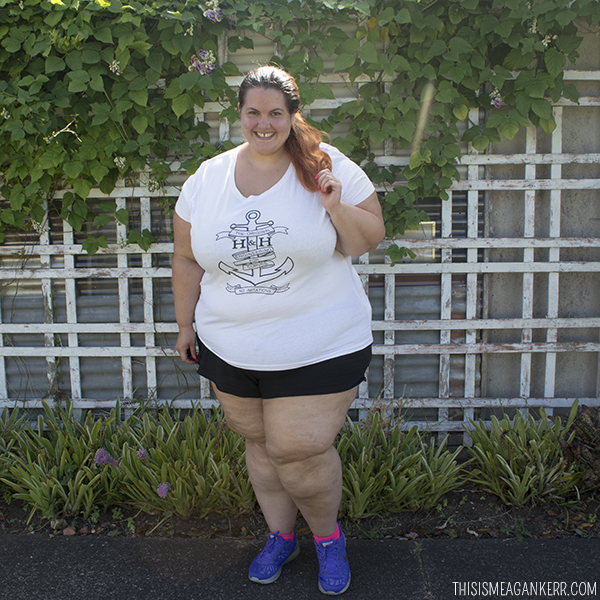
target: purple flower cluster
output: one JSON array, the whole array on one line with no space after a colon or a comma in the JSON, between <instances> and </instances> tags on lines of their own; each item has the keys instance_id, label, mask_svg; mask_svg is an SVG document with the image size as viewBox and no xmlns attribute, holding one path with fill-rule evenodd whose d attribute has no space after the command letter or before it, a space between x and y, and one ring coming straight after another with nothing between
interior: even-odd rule
<instances>
[{"instance_id":1,"label":"purple flower cluster","mask_svg":"<svg viewBox=\"0 0 600 600\"><path fill-rule=\"evenodd\" d=\"M95 456L95 462L96 466L101 466L105 464L114 467L119 468L119 461L106 452L104 448L100 448L97 452Z\"/></svg>"},{"instance_id":2,"label":"purple flower cluster","mask_svg":"<svg viewBox=\"0 0 600 600\"><path fill-rule=\"evenodd\" d=\"M212 22L220 22L224 17L223 11L219 8L215 9L217 10L210 9L206 9L208 10L204 11L203 16L210 20Z\"/></svg>"},{"instance_id":3,"label":"purple flower cluster","mask_svg":"<svg viewBox=\"0 0 600 600\"><path fill-rule=\"evenodd\" d=\"M208 19L213 23L218 22L224 19L224 14L219 5L219 0L209 0L205 5L206 10L203 12L203 16Z\"/></svg>"},{"instance_id":4,"label":"purple flower cluster","mask_svg":"<svg viewBox=\"0 0 600 600\"><path fill-rule=\"evenodd\" d=\"M217 67L215 57L211 51L207 51L200 49L197 55L192 55L189 63L188 70L194 70L204 75L209 74Z\"/></svg>"},{"instance_id":5,"label":"purple flower cluster","mask_svg":"<svg viewBox=\"0 0 600 600\"><path fill-rule=\"evenodd\" d=\"M167 482L163 482L158 486L157 491L158 495L162 498L165 499L170 488L170 484Z\"/></svg>"},{"instance_id":6,"label":"purple flower cluster","mask_svg":"<svg viewBox=\"0 0 600 600\"><path fill-rule=\"evenodd\" d=\"M121 75L120 66L120 62L116 60L113 60L109 66L109 70L118 76Z\"/></svg>"},{"instance_id":7,"label":"purple flower cluster","mask_svg":"<svg viewBox=\"0 0 600 600\"><path fill-rule=\"evenodd\" d=\"M500 92L496 87L490 94L490 99L491 105L495 107L495 108L499 108L502 104L502 97Z\"/></svg>"},{"instance_id":8,"label":"purple flower cluster","mask_svg":"<svg viewBox=\"0 0 600 600\"><path fill-rule=\"evenodd\" d=\"M104 448L100 448L96 453L95 458L95 464L99 467L106 464L113 467L120 468L119 461L110 455ZM160 498L166 498L171 486L169 482L163 482L158 485L157 492ZM139 448L136 453L139 460L145 461L149 459L149 456L146 450Z\"/></svg>"}]
</instances>

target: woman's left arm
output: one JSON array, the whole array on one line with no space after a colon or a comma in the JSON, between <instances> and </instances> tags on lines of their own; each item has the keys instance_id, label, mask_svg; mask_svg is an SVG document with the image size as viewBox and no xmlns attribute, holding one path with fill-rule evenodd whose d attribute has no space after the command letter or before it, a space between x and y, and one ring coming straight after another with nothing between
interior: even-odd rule
<instances>
[{"instance_id":1,"label":"woman's left arm","mask_svg":"<svg viewBox=\"0 0 600 600\"><path fill-rule=\"evenodd\" d=\"M327 211L337 232L338 238L337 249L347 255L356 257L375 249L385 236L385 228L380 204L375 191L366 200L354 206L341 201L341 183L329 170L325 169L318 174L319 191L319 198L323 206Z\"/></svg>"}]
</instances>

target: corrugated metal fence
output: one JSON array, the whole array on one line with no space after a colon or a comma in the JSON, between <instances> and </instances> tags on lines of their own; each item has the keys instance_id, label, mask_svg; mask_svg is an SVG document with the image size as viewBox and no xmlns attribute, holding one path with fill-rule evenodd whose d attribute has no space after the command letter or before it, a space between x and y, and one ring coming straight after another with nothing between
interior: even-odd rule
<instances>
[{"instance_id":1,"label":"corrugated metal fence","mask_svg":"<svg viewBox=\"0 0 600 600\"><path fill-rule=\"evenodd\" d=\"M389 240L378 251L361 257L355 264L374 306L375 354L368 381L362 384L354 406L361 413L375 402L401 407L423 430L460 433L472 418L488 418L495 410L545 408L548 413L570 406L577 396L581 404L600 405L600 257L600 174L595 167L600 160L597 148L565 150L562 142L573 127L600 129L600 96L584 94L578 106L563 100L553 108L558 128L549 136L530 127L522 137L482 155L467 147L461 161L462 180L453 184L450 200L425 206L433 220L399 243L418 253L418 258L392 267L382 253ZM170 222L161 207L161 199L176 197L185 174L174 175L165 189L151 191L146 173L133 183L122 182L109 197L93 189L89 202L112 200L130 213L130 226L151 229L160 240L147 251L121 243L128 233L122 224L105 228L109 246L90 258L81 247L88 233L75 234L69 225L55 218L38 239L15 239L0 247L1 316L0 331L0 406L40 407L42 399L69 395L77 408L108 408L119 398L126 404L140 401L167 402L179 407L213 405L209 385L176 358L173 348L176 334L170 285ZM351 99L361 81L351 83L340 74L321 78L333 88L336 100L320 100L306 108L316 117ZM239 131L217 117L223 106L207 104L196 118L212 123L214 138L240 141ZM564 234L561 222L571 210L588 216L590 226L579 235ZM407 165L409 157L396 152L392 142L385 142L377 159L380 164ZM597 87L599 71L568 71L565 77ZM468 119L477 123L481 115L473 110ZM579 290L586 290L585 299L572 297Z\"/></svg>"}]
</instances>

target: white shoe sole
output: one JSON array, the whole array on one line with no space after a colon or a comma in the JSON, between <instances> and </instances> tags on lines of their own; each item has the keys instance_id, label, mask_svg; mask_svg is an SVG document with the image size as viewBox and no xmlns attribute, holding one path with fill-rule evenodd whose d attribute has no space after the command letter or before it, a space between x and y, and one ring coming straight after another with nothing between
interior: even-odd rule
<instances>
[{"instance_id":1,"label":"white shoe sole","mask_svg":"<svg viewBox=\"0 0 600 600\"><path fill-rule=\"evenodd\" d=\"M345 587L341 590L337 592L333 591L328 591L324 590L322 586L320 580L319 583L319 588L320 592L326 595L340 595L347 591L350 585L351 579L351 574Z\"/></svg>"}]
</instances>

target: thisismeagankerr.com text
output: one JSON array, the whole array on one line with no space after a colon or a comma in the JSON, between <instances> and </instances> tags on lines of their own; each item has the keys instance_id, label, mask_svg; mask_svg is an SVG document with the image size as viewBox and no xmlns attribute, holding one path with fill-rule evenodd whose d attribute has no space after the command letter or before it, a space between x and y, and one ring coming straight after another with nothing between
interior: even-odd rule
<instances>
[{"instance_id":1,"label":"thisismeagankerr.com text","mask_svg":"<svg viewBox=\"0 0 600 600\"><path fill-rule=\"evenodd\" d=\"M509 582L504 581L496 582L458 582L453 582L455 596L508 597L512 596L525 597L529 596L536 597L564 597L568 596L575 597L597 597L597 582L565 582L551 581L535 582L521 581Z\"/></svg>"}]
</instances>

